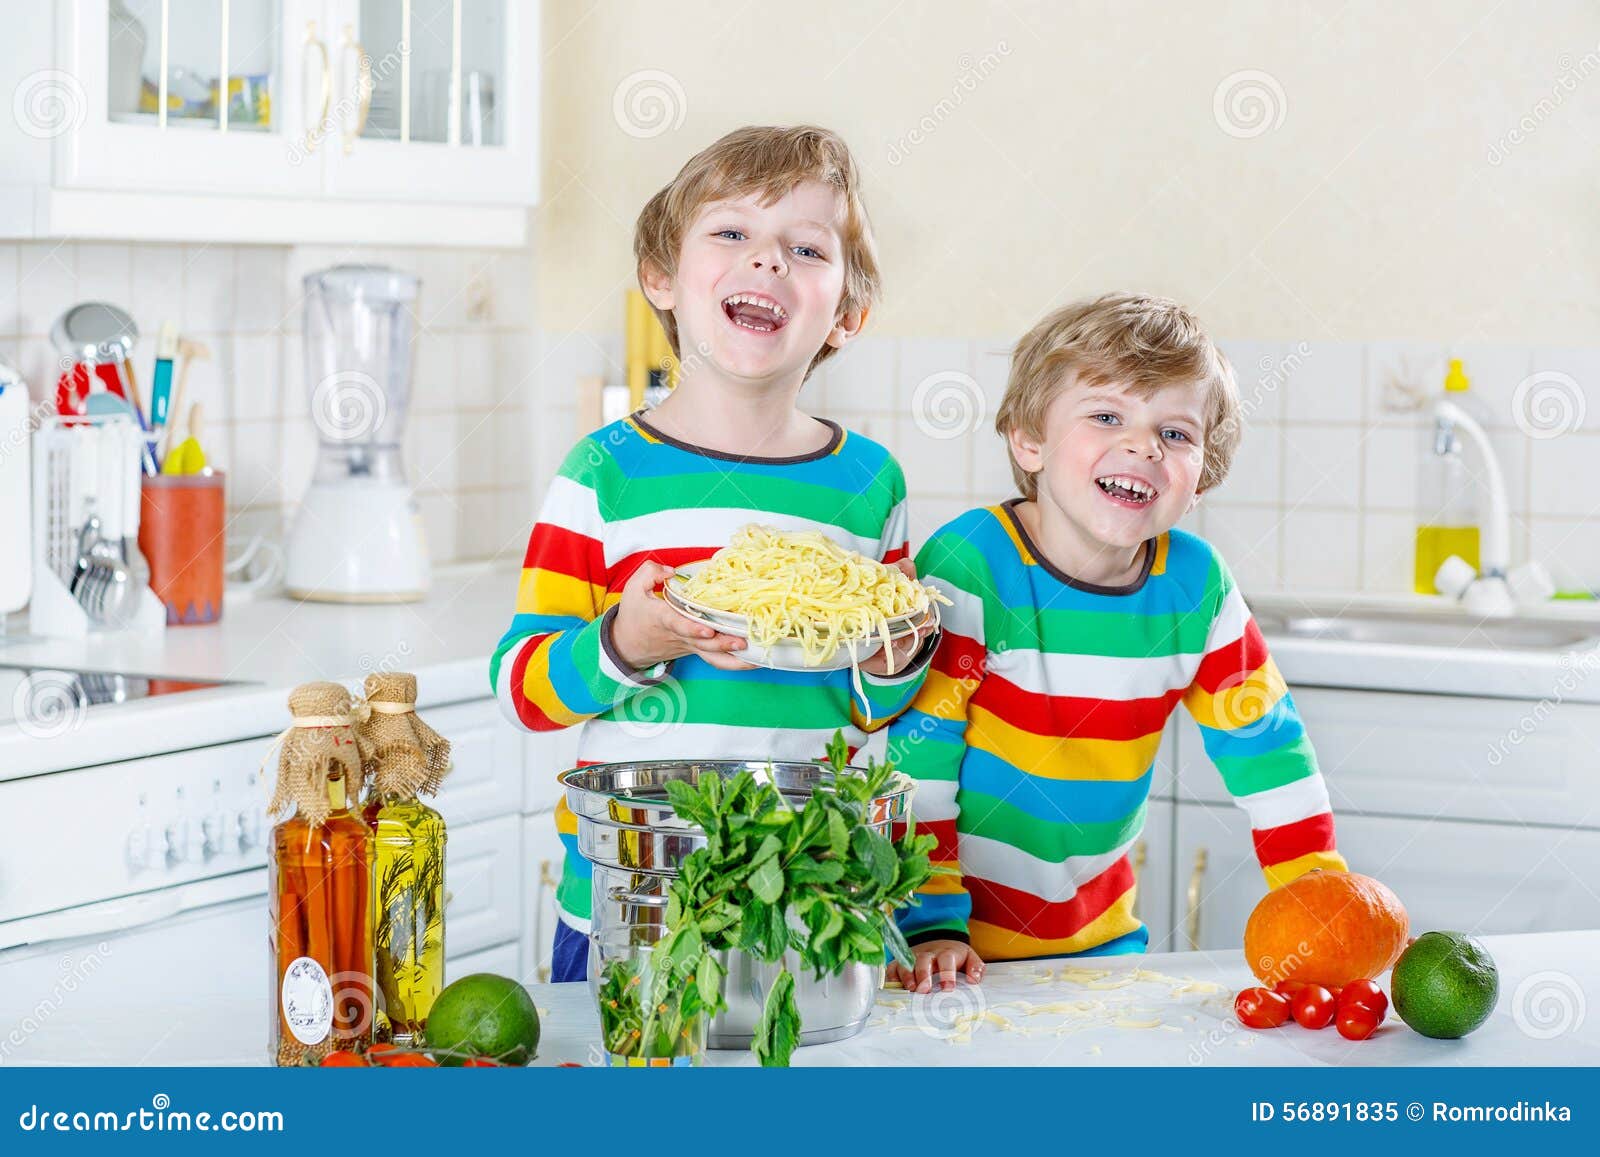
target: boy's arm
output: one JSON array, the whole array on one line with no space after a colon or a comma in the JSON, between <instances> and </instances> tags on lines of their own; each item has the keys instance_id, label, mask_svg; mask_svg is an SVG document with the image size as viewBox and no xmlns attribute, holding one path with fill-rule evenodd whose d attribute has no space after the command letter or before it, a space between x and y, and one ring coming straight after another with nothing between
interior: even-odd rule
<instances>
[{"instance_id":1,"label":"boy's arm","mask_svg":"<svg viewBox=\"0 0 1600 1157\"><path fill-rule=\"evenodd\" d=\"M982 601L978 576L967 575L936 534L918 557L919 571L954 601L944 612L944 625L925 680L908 710L890 725L886 755L916 783L912 809L918 831L938 838L930 860L940 871L916 895L916 903L898 910L895 917L910 944L939 939L967 941L971 901L961 877L957 841L959 771L966 751L967 704L984 677L986 656Z\"/></svg>"},{"instance_id":2,"label":"boy's arm","mask_svg":"<svg viewBox=\"0 0 1600 1157\"><path fill-rule=\"evenodd\" d=\"M878 675L864 671L860 672L860 702L857 695L851 695L851 719L856 728L869 733L886 727L909 707L928 674L938 637L936 631L902 669L891 675ZM903 476L898 467L891 462L892 470L886 480L895 490L895 502L880 538L881 547L879 561L891 566L909 556L909 524Z\"/></svg>"},{"instance_id":3,"label":"boy's arm","mask_svg":"<svg viewBox=\"0 0 1600 1157\"><path fill-rule=\"evenodd\" d=\"M1206 750L1236 803L1249 814L1255 851L1270 889L1313 869L1349 870L1336 849L1333 818L1327 789L1290 694L1237 587L1218 558L1222 584L1220 602L1195 679L1185 693L1184 702L1200 729Z\"/></svg>"},{"instance_id":4,"label":"boy's arm","mask_svg":"<svg viewBox=\"0 0 1600 1157\"><path fill-rule=\"evenodd\" d=\"M512 622L491 659L490 678L504 713L521 727L538 731L564 728L614 708L664 676L665 663L637 672L619 657L610 637L616 606L606 609L607 572L602 541L603 522L595 489L611 460L598 445L586 438L572 450L550 487L528 544Z\"/></svg>"}]
</instances>

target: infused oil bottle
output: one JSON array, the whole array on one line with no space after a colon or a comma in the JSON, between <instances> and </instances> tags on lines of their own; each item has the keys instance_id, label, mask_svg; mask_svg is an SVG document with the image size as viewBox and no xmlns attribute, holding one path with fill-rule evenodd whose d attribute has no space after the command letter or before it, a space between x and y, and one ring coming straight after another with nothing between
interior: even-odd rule
<instances>
[{"instance_id":1,"label":"infused oil bottle","mask_svg":"<svg viewBox=\"0 0 1600 1157\"><path fill-rule=\"evenodd\" d=\"M444 985L445 824L438 812L420 800L419 795L436 793L449 767L449 744L415 715L416 681L413 675L382 673L369 676L365 684L367 717L359 727L371 790L362 813L375 844L375 979L379 990L378 1037L403 1045L419 1044L429 1011Z\"/></svg>"},{"instance_id":2,"label":"infused oil bottle","mask_svg":"<svg viewBox=\"0 0 1600 1157\"><path fill-rule=\"evenodd\" d=\"M275 813L292 812L273 828L268 845L272 1017L269 1032L269 1053L280 1067L316 1062L337 1049L357 1049L371 1043L375 1016L371 881L373 846L371 831L355 809L363 780L349 692L334 682L298 686L289 699L292 723L282 738L277 782L270 808Z\"/></svg>"}]
</instances>

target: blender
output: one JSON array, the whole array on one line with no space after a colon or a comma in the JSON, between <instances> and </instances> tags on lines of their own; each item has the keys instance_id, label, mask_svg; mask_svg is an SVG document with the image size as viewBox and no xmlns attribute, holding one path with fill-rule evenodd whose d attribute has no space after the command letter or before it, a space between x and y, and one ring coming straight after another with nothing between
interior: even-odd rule
<instances>
[{"instance_id":1,"label":"blender","mask_svg":"<svg viewBox=\"0 0 1600 1157\"><path fill-rule=\"evenodd\" d=\"M304 277L304 344L311 416L319 434L319 450L313 479L297 514L286 549L286 587L292 596L316 601L360 603L416 601L426 595L429 567L420 517L401 462L401 438L409 389L412 312L419 281L407 273L380 266L340 265Z\"/></svg>"}]
</instances>

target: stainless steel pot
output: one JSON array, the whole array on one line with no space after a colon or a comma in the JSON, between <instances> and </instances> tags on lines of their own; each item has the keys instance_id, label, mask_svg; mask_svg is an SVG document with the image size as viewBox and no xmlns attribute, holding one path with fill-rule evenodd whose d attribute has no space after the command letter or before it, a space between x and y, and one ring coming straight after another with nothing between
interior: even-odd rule
<instances>
[{"instance_id":1,"label":"stainless steel pot","mask_svg":"<svg viewBox=\"0 0 1600 1157\"><path fill-rule=\"evenodd\" d=\"M667 801L666 783L676 780L697 784L704 775L730 777L747 770L760 781L774 783L786 799L798 806L833 779L832 769L813 763L742 760L678 760L602 764L571 770L560 776L568 806L578 818L578 850L593 867L589 977L592 992L599 982L598 940L615 930L632 927L644 935L664 921L668 889L685 859L706 842L699 828L678 817ZM852 963L837 975L819 979L803 968L792 952L785 962L795 979L795 997L802 1024L801 1045L823 1043L854 1036L865 1024L883 980L883 965ZM712 1048L743 1049L751 1043L768 988L781 968L732 950L719 955L727 974L723 992L728 1008L711 1021L707 1044ZM897 774L884 794L872 801L869 822L885 834L907 814L913 782Z\"/></svg>"}]
</instances>

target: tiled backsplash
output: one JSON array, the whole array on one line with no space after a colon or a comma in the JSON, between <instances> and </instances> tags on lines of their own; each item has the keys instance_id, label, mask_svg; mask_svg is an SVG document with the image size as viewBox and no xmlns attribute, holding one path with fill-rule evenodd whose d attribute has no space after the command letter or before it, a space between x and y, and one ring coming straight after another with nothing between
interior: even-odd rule
<instances>
[{"instance_id":1,"label":"tiled backsplash","mask_svg":"<svg viewBox=\"0 0 1600 1157\"><path fill-rule=\"evenodd\" d=\"M532 509L531 486L545 468L531 452L530 384L536 365L532 253L354 248L60 243L0 243L0 354L18 366L37 399L52 391L60 365L47 337L54 318L75 301L104 300L128 308L142 332L134 366L147 401L157 333L164 320L210 348L211 359L194 363L186 397L203 405L202 440L211 462L229 475L230 534L237 539L258 531L281 532L309 481L316 447L303 364L301 279L305 273L345 261L383 262L420 275L411 408L406 424L406 462L426 525L431 552L438 561L521 552Z\"/></svg>"},{"instance_id":2,"label":"tiled backsplash","mask_svg":"<svg viewBox=\"0 0 1600 1157\"><path fill-rule=\"evenodd\" d=\"M1316 343L1223 341L1238 376L1247 426L1230 475L1185 522L1218 545L1246 590L1353 590L1403 592L1411 589L1418 459L1424 445L1421 422L1402 388L1408 383L1431 396L1441 390L1447 356L1460 357L1492 419L1490 432L1505 471L1510 504L1513 563L1533 557L1550 567L1563 589L1600 585L1600 349L1552 349L1413 343ZM823 366L804 387L801 404L887 444L902 463L910 485L914 542L970 506L998 501L1014 493L1004 447L992 428L1008 370L1008 340L862 338ZM551 468L577 432L572 383L587 373L621 381L621 343L614 337L545 333L540 379L544 393L540 457ZM1574 423L1587 410L1593 421Z\"/></svg>"}]
</instances>

